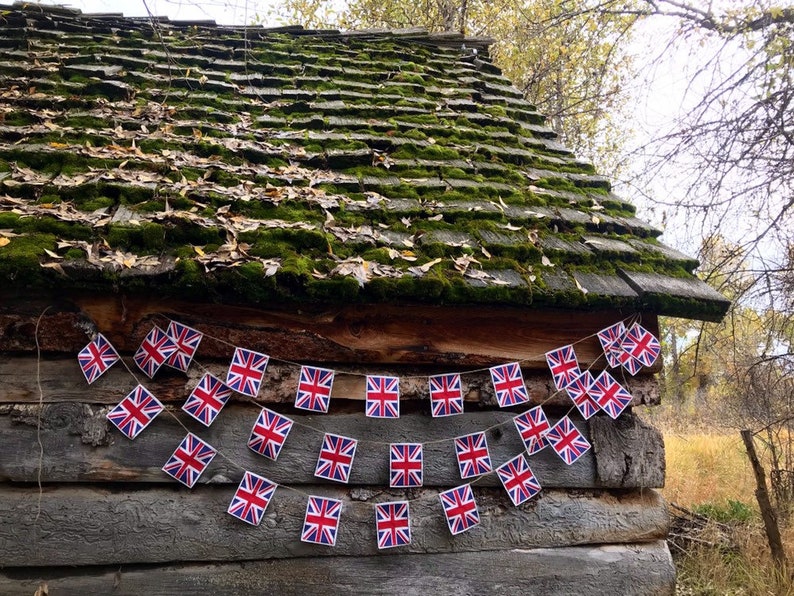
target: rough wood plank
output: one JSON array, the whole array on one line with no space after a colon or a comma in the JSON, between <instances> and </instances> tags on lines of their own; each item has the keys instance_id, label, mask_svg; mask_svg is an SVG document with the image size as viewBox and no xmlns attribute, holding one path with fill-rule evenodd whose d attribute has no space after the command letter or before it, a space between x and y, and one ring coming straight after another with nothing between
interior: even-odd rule
<instances>
[{"instance_id":1,"label":"rough wood plank","mask_svg":"<svg viewBox=\"0 0 794 596\"><path fill-rule=\"evenodd\" d=\"M353 594L387 596L486 594L497 596L565 594L618 594L626 596L671 596L675 588L675 570L666 543L660 540L643 544L588 546L507 550L450 554L396 555L380 557L291 559L220 564L200 564L157 567L87 568L47 570L7 570L0 574L0 592L12 596L29 596L45 583L52 594L99 594L164 596L210 594L218 596L265 593L302 596L306 594Z\"/></svg>"},{"instance_id":2,"label":"rough wood plank","mask_svg":"<svg viewBox=\"0 0 794 596\"><path fill-rule=\"evenodd\" d=\"M463 366L488 366L512 360L526 360L525 368L546 369L545 352L582 339L624 318L627 314L612 310L587 312L542 310L505 307L461 307L360 305L322 310L307 308L271 311L226 305L192 303L153 298L87 295L69 297L71 310L80 311L122 352L133 352L153 324L165 325L170 316L231 344L244 346L286 360L305 360L329 363L358 362L433 364ZM48 334L41 348L47 351L73 352L75 344L82 345L87 341L85 325L71 322ZM41 311L31 312L31 306L8 299L1 313L6 316L5 329L32 326ZM603 359L600 345L594 336L575 345L580 361L587 364ZM230 350L226 344L207 338L202 344L202 357L228 357ZM31 333L27 332L7 343L15 349L36 350ZM656 315L644 316L644 325L655 333L659 330ZM53 321L47 328L56 329Z\"/></svg>"},{"instance_id":3,"label":"rough wood plank","mask_svg":"<svg viewBox=\"0 0 794 596\"><path fill-rule=\"evenodd\" d=\"M485 412L438 419L418 414L407 415L396 421L367 418L362 414L330 416L294 416L298 423L293 427L277 462L272 462L247 448L247 439L260 409L228 404L209 430L178 411L179 418L190 430L210 443L226 457L217 456L198 482L205 483L237 483L242 475L242 467L262 474L279 483L314 484L317 480L313 475L324 431L360 439L350 479L351 484L388 487L388 442L424 442L424 486L449 486L461 483L454 453L453 438L499 425L486 433L493 466L500 465L524 450L512 420L513 414L505 412ZM106 408L67 403L47 405L41 413L41 435L37 435L38 406L7 408L7 414L0 417L0 479L17 482L36 482L39 474L39 437L44 451L41 474L43 482L173 482L160 468L187 432L167 413L163 413L132 442L105 421ZM593 449L569 467L549 448L529 457L530 465L543 487L604 488L651 487L664 484L649 456L642 460L644 468L634 470L634 453L655 437L653 429L642 426L636 417L626 414L625 432L604 456L597 456ZM629 467L624 475L600 479L596 475L597 457L610 457ZM494 473L478 480L480 486L500 486ZM576 422L587 437L590 433L584 420ZM663 452L656 452L656 466L663 466Z\"/></svg>"},{"instance_id":4,"label":"rough wood plank","mask_svg":"<svg viewBox=\"0 0 794 596\"><path fill-rule=\"evenodd\" d=\"M607 486L623 486L639 487L646 481L648 487L659 488L664 487L665 473L665 458L663 437L659 431L636 416L627 417L621 416L616 421L600 415L589 420L592 443L596 461L597 480Z\"/></svg>"},{"instance_id":5,"label":"rough wood plank","mask_svg":"<svg viewBox=\"0 0 794 596\"><path fill-rule=\"evenodd\" d=\"M222 561L345 555L354 556L377 555L373 503L405 498L404 492L309 487L307 494L321 494L344 499L336 548L303 543L299 538L306 506L306 495L282 488L278 488L259 527L251 526L225 513L235 488L204 486L191 491L181 487L148 487L144 489L105 490L91 487L44 487L40 502L37 488L12 488L0 487L0 560L8 567ZM522 507L513 507L501 489L474 488L482 524L456 537L449 534L436 491L417 491L411 504L412 544L394 549L395 553L461 552L652 541L666 536L669 521L663 499L653 490L625 493L544 491Z\"/></svg>"},{"instance_id":6,"label":"rough wood plank","mask_svg":"<svg viewBox=\"0 0 794 596\"><path fill-rule=\"evenodd\" d=\"M0 354L0 403L38 403L40 398L37 380L40 380L44 402L58 402L73 401L98 404L115 404L134 387L135 381L121 365L117 364L91 385L87 385L78 364L75 351L74 357L55 359L42 359L40 367L35 358ZM385 374L401 376L401 398L424 400L429 409L428 375L445 372L464 372L464 368L410 367L382 366L360 367L346 365L336 368L332 398L360 400L364 398L365 379L361 374ZM146 387L163 402L183 402L206 370L224 380L229 362L206 361L199 359L186 375L163 368L152 381L139 374ZM263 384L256 401L263 403L294 403L300 368L294 365L271 362L268 366ZM549 372L526 370L524 374L525 383L533 405L544 403L551 406L570 407L571 402L566 393L555 391ZM489 372L485 371L462 374L462 387L466 401L484 406L497 405ZM645 376L619 378L634 397L632 405L657 405L660 398L657 378ZM136 370L130 357L126 357L131 369Z\"/></svg>"}]
</instances>

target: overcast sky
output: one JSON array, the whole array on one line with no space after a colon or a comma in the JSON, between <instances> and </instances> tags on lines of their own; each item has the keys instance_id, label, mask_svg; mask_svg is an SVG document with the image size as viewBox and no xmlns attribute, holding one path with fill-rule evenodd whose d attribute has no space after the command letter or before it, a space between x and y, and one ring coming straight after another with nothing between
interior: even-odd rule
<instances>
[{"instance_id":1,"label":"overcast sky","mask_svg":"<svg viewBox=\"0 0 794 596\"><path fill-rule=\"evenodd\" d=\"M241 24L252 21L257 14L264 17L275 0L202 0L195 2L184 0L128 0L63 0L59 1L43 0L42 4L58 4L79 9L86 13L107 12L117 13L121 12L126 16L147 16L147 7L154 16L167 16L173 20L198 20L211 19L220 24Z\"/></svg>"}]
</instances>

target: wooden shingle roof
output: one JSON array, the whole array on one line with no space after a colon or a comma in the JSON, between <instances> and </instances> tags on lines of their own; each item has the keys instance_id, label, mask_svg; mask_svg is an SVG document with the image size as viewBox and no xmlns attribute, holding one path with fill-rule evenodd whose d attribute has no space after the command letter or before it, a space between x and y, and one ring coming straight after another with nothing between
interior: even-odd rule
<instances>
[{"instance_id":1,"label":"wooden shingle roof","mask_svg":"<svg viewBox=\"0 0 794 596\"><path fill-rule=\"evenodd\" d=\"M250 304L281 302L364 302L528 305L534 308L623 308L704 319L721 318L729 302L691 274L698 262L658 242L659 231L636 217L632 205L612 193L609 182L559 144L544 120L489 60L487 41L419 31L350 32L247 28L84 14L63 8L19 4L0 8L0 271L14 291L26 287L72 290L150 292Z\"/></svg>"}]
</instances>

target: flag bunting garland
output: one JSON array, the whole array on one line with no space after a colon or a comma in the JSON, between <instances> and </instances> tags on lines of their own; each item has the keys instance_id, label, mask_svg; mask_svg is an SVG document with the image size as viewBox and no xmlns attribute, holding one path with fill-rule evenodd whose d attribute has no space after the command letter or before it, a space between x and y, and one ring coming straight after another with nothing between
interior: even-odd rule
<instances>
[{"instance_id":1,"label":"flag bunting garland","mask_svg":"<svg viewBox=\"0 0 794 596\"><path fill-rule=\"evenodd\" d=\"M552 426L540 404L512 418L526 451L493 469L484 431L430 442L453 441L460 474L463 481L495 472L513 505L518 506L537 495L542 489L526 459L549 445L567 465L572 465L590 449L590 443L566 414ZM555 388L565 391L582 418L589 419L600 409L615 420L631 404L632 396L607 370L596 376L580 367L572 344L545 353ZM225 383L208 372L203 375L181 409L206 427L210 427L233 392L253 397L258 396L270 356L236 346ZM187 373L204 335L200 331L171 320L166 332L155 325L133 356L136 365L151 379L163 364ZM621 321L596 334L610 369L621 367L631 374L655 363L662 349L657 338L636 322L628 327ZM140 383L107 414L107 419L132 441L166 408ZM219 451L189 431L161 469L179 482L191 489ZM228 513L249 524L259 525L278 485L246 469L228 508ZM327 546L335 546L343 501L309 495L300 540ZM314 473L319 478L347 484L359 440L325 432ZM262 408L251 431L248 446L255 453L276 461L295 421L267 408ZM383 549L411 544L409 500L375 504L377 547ZM394 488L417 488L423 486L423 443L393 443L389 445L389 487ZM319 413L328 413L335 371L302 364L294 408ZM479 525L479 513L470 484L437 493L451 534L456 535ZM366 375L366 417L399 418L400 377ZM461 373L433 375L428 380L432 418L464 413ZM499 407L511 407L530 401L518 361L485 369L489 371ZM77 354L85 379L90 385L121 358L104 336L100 334Z\"/></svg>"}]
</instances>

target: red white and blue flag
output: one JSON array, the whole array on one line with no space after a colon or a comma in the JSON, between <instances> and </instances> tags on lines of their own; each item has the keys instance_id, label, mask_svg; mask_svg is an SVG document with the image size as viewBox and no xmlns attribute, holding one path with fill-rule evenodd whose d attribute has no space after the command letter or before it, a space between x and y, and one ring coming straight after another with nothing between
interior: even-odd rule
<instances>
[{"instance_id":1,"label":"red white and blue flag","mask_svg":"<svg viewBox=\"0 0 794 596\"><path fill-rule=\"evenodd\" d=\"M606 371L603 371L595 380L590 389L590 394L598 404L611 418L616 419L632 401L632 395Z\"/></svg>"},{"instance_id":2,"label":"red white and blue flag","mask_svg":"<svg viewBox=\"0 0 794 596\"><path fill-rule=\"evenodd\" d=\"M571 465L590 449L591 445L566 415L553 427L549 431L546 436L550 444L560 457L566 464Z\"/></svg>"},{"instance_id":3,"label":"red white and blue flag","mask_svg":"<svg viewBox=\"0 0 794 596\"><path fill-rule=\"evenodd\" d=\"M177 322L171 321L167 329L167 334L177 346L177 350L168 358L167 365L184 372L188 370L194 356L203 337L202 333L192 328Z\"/></svg>"},{"instance_id":4,"label":"red white and blue flag","mask_svg":"<svg viewBox=\"0 0 794 596\"><path fill-rule=\"evenodd\" d=\"M237 347L235 351L227 374L226 385L237 392L252 397L257 397L269 359L267 355Z\"/></svg>"},{"instance_id":5,"label":"red white and blue flag","mask_svg":"<svg viewBox=\"0 0 794 596\"><path fill-rule=\"evenodd\" d=\"M621 344L626 332L626 328L623 322L621 321L598 332L597 336L602 347L605 356L610 367L615 368L621 365L619 354L622 351Z\"/></svg>"},{"instance_id":6,"label":"red white and blue flag","mask_svg":"<svg viewBox=\"0 0 794 596\"><path fill-rule=\"evenodd\" d=\"M659 342L655 336L636 322L627 332L621 344L622 348L645 366L652 366L659 356L661 352L661 347Z\"/></svg>"},{"instance_id":7,"label":"red white and blue flag","mask_svg":"<svg viewBox=\"0 0 794 596\"><path fill-rule=\"evenodd\" d=\"M315 496L310 496L308 499L303 528L300 541L328 546L335 546L342 504L342 500Z\"/></svg>"},{"instance_id":8,"label":"red white and blue flag","mask_svg":"<svg viewBox=\"0 0 794 596\"><path fill-rule=\"evenodd\" d=\"M163 331L159 327L155 326L147 335L134 355L134 360L140 369L148 376L152 378L159 369L178 349L177 344Z\"/></svg>"},{"instance_id":9,"label":"red white and blue flag","mask_svg":"<svg viewBox=\"0 0 794 596\"><path fill-rule=\"evenodd\" d=\"M126 436L131 440L136 438L139 433L145 429L164 408L157 398L141 385L137 385L121 402L108 412L107 419L113 424Z\"/></svg>"},{"instance_id":10,"label":"red white and blue flag","mask_svg":"<svg viewBox=\"0 0 794 596\"><path fill-rule=\"evenodd\" d=\"M541 487L522 453L500 466L496 471L498 476L510 498L514 505L517 506L522 504L540 492Z\"/></svg>"},{"instance_id":11,"label":"red white and blue flag","mask_svg":"<svg viewBox=\"0 0 794 596\"><path fill-rule=\"evenodd\" d=\"M637 374L642 368L643 364L629 353L621 348L615 351L616 358L620 365L633 376Z\"/></svg>"},{"instance_id":12,"label":"red white and blue flag","mask_svg":"<svg viewBox=\"0 0 794 596\"><path fill-rule=\"evenodd\" d=\"M599 406L590 393L590 389L594 382L593 374L588 370L586 370L565 389L584 419L588 419L598 412Z\"/></svg>"},{"instance_id":13,"label":"red white and blue flag","mask_svg":"<svg viewBox=\"0 0 794 596\"><path fill-rule=\"evenodd\" d=\"M406 500L405 501L389 502L376 505L376 524L378 548L382 549L408 545L411 541L411 536L409 518L409 504Z\"/></svg>"},{"instance_id":14,"label":"red white and blue flag","mask_svg":"<svg viewBox=\"0 0 794 596\"><path fill-rule=\"evenodd\" d=\"M275 461L278 457L281 450L293 425L293 420L264 407L260 413L253 427L248 443L249 448L255 452L267 458Z\"/></svg>"},{"instance_id":15,"label":"red white and blue flag","mask_svg":"<svg viewBox=\"0 0 794 596\"><path fill-rule=\"evenodd\" d=\"M399 417L399 378L388 376L367 376L366 381L366 417L395 419Z\"/></svg>"},{"instance_id":16,"label":"red white and blue flag","mask_svg":"<svg viewBox=\"0 0 794 596\"><path fill-rule=\"evenodd\" d=\"M514 423L529 455L533 455L546 447L548 444L545 434L550 430L550 425L546 416L541 406L537 406L513 418Z\"/></svg>"},{"instance_id":17,"label":"red white and blue flag","mask_svg":"<svg viewBox=\"0 0 794 596\"><path fill-rule=\"evenodd\" d=\"M423 449L422 444L412 443L394 443L390 445L390 487L395 488L400 488L421 487L423 483Z\"/></svg>"},{"instance_id":18,"label":"red white and blue flag","mask_svg":"<svg viewBox=\"0 0 794 596\"><path fill-rule=\"evenodd\" d=\"M191 489L200 476L218 452L210 445L191 433L188 433L163 467L163 471Z\"/></svg>"},{"instance_id":19,"label":"red white and blue flag","mask_svg":"<svg viewBox=\"0 0 794 596\"><path fill-rule=\"evenodd\" d=\"M469 484L467 484L439 493L439 496L450 531L454 536L475 527L480 523L480 519L476 503L474 499L473 492Z\"/></svg>"},{"instance_id":20,"label":"red white and blue flag","mask_svg":"<svg viewBox=\"0 0 794 596\"><path fill-rule=\"evenodd\" d=\"M569 385L580 375L579 365L572 345L568 345L546 353L546 359L554 380L555 386L558 391L564 389Z\"/></svg>"},{"instance_id":21,"label":"red white and blue flag","mask_svg":"<svg viewBox=\"0 0 794 596\"><path fill-rule=\"evenodd\" d=\"M431 403L431 412L433 417L441 417L462 414L464 410L461 382L461 374L449 374L437 375L429 377L429 387Z\"/></svg>"},{"instance_id":22,"label":"red white and blue flag","mask_svg":"<svg viewBox=\"0 0 794 596\"><path fill-rule=\"evenodd\" d=\"M524 383L522 374L519 363L515 362L490 368L491 377L499 407L507 407L512 406L529 401L529 396Z\"/></svg>"},{"instance_id":23,"label":"red white and blue flag","mask_svg":"<svg viewBox=\"0 0 794 596\"><path fill-rule=\"evenodd\" d=\"M237 489L227 510L231 515L254 526L258 526L269 503L278 485L263 477L245 470L244 476Z\"/></svg>"},{"instance_id":24,"label":"red white and blue flag","mask_svg":"<svg viewBox=\"0 0 794 596\"><path fill-rule=\"evenodd\" d=\"M325 433L314 475L318 477L340 482L347 483L348 481L357 445L357 439Z\"/></svg>"},{"instance_id":25,"label":"red white and blue flag","mask_svg":"<svg viewBox=\"0 0 794 596\"><path fill-rule=\"evenodd\" d=\"M107 339L101 334L97 334L94 340L88 343L78 354L78 360L82 371L88 383L91 384L119 360L119 355Z\"/></svg>"},{"instance_id":26,"label":"red white and blue flag","mask_svg":"<svg viewBox=\"0 0 794 596\"><path fill-rule=\"evenodd\" d=\"M206 372L191 393L182 408L189 415L207 427L211 425L232 394L232 390L224 385L218 378Z\"/></svg>"},{"instance_id":27,"label":"red white and blue flag","mask_svg":"<svg viewBox=\"0 0 794 596\"><path fill-rule=\"evenodd\" d=\"M459 467L461 478L465 479L482 475L491 471L492 467L487 445L486 436L484 432L479 432L455 438L455 449Z\"/></svg>"},{"instance_id":28,"label":"red white and blue flag","mask_svg":"<svg viewBox=\"0 0 794 596\"><path fill-rule=\"evenodd\" d=\"M334 375L334 371L326 369L308 366L302 366L301 368L296 399L294 404L296 408L321 413L328 413Z\"/></svg>"}]
</instances>

